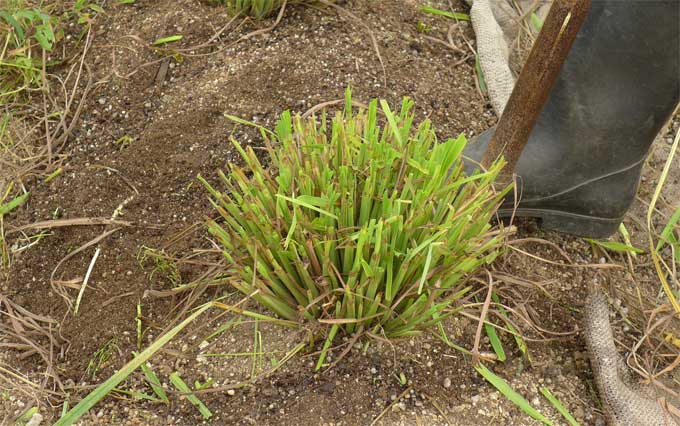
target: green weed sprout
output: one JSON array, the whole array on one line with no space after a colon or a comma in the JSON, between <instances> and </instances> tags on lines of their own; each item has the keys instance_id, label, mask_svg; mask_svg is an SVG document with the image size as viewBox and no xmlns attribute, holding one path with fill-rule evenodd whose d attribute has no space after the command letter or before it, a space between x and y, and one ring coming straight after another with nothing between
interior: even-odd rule
<instances>
[{"instance_id":1,"label":"green weed sprout","mask_svg":"<svg viewBox=\"0 0 680 426\"><path fill-rule=\"evenodd\" d=\"M227 192L220 192L199 176L222 220L208 222L209 230L222 246L234 287L289 321L312 321L329 328L321 359L339 331L354 333L368 332L390 338L412 336L456 311L450 307L473 287L467 281L477 268L494 260L500 251L504 232L488 224L507 190L495 191L492 185L504 164L501 159L486 171L465 175L461 154L466 143L464 136L438 143L430 121L414 126L413 102L405 97L399 114L394 114L384 100L380 106L388 124L383 129L379 123L378 101L371 101L367 110L352 114L351 93L347 90L345 110L328 122L325 111L319 121L283 112L273 132L260 128L270 160L269 167L264 167L253 150L231 139L246 166L230 164L228 174L218 173ZM228 116L241 124L248 122Z\"/></svg>"},{"instance_id":2,"label":"green weed sprout","mask_svg":"<svg viewBox=\"0 0 680 426\"><path fill-rule=\"evenodd\" d=\"M52 50L54 45L61 36L61 32L55 31L54 26L58 23L58 19L38 9L24 9L13 11L0 9L0 105L11 103L15 98L17 94L25 90L33 90L42 87L42 70L43 59L38 47L48 52Z\"/></svg>"}]
</instances>

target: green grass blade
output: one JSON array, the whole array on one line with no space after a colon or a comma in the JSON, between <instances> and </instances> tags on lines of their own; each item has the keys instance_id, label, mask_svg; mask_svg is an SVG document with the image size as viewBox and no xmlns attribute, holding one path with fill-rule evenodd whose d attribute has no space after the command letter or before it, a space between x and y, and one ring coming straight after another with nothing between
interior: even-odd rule
<instances>
[{"instance_id":1,"label":"green grass blade","mask_svg":"<svg viewBox=\"0 0 680 426\"><path fill-rule=\"evenodd\" d=\"M480 90L483 93L487 93L487 88L484 75L481 66L478 55L476 55L475 58L475 71Z\"/></svg>"},{"instance_id":2,"label":"green grass blade","mask_svg":"<svg viewBox=\"0 0 680 426\"><path fill-rule=\"evenodd\" d=\"M31 192L28 192L16 197L7 203L0 205L0 217L10 212L14 209L18 207L25 202Z\"/></svg>"},{"instance_id":3,"label":"green grass blade","mask_svg":"<svg viewBox=\"0 0 680 426\"><path fill-rule=\"evenodd\" d=\"M603 248L607 250L624 253L628 253L643 254L645 250L622 243L610 241L602 241L588 238L584 238L584 240L590 243Z\"/></svg>"},{"instance_id":4,"label":"green grass blade","mask_svg":"<svg viewBox=\"0 0 680 426\"><path fill-rule=\"evenodd\" d=\"M70 426L83 416L90 409L123 381L135 370L148 360L189 324L213 306L211 302L201 307L179 324L158 339L150 346L126 364L112 376L100 385L83 399L56 422L54 426Z\"/></svg>"},{"instance_id":5,"label":"green grass blade","mask_svg":"<svg viewBox=\"0 0 680 426\"><path fill-rule=\"evenodd\" d=\"M576 420L569 412L565 406L553 395L547 387L542 387L540 390L543 395L567 421L570 426L581 426Z\"/></svg>"},{"instance_id":6,"label":"green grass blade","mask_svg":"<svg viewBox=\"0 0 680 426\"><path fill-rule=\"evenodd\" d=\"M125 390L123 389L116 388L111 392L127 395L137 399L143 400L147 400L153 402L158 403L163 401L157 398L142 392Z\"/></svg>"},{"instance_id":7,"label":"green grass blade","mask_svg":"<svg viewBox=\"0 0 680 426\"><path fill-rule=\"evenodd\" d=\"M266 133L271 135L275 135L275 133L271 131L256 123L228 114L225 113L224 116L227 119L236 123L252 127L254 127Z\"/></svg>"},{"instance_id":8,"label":"green grass blade","mask_svg":"<svg viewBox=\"0 0 680 426\"><path fill-rule=\"evenodd\" d=\"M167 394L163 388L158 377L147 363L142 363L140 367L148 382L152 389L159 399L166 403L169 403L169 398L168 400Z\"/></svg>"},{"instance_id":9,"label":"green grass blade","mask_svg":"<svg viewBox=\"0 0 680 426\"><path fill-rule=\"evenodd\" d=\"M665 226L660 235L660 238L656 246L656 251L658 252L662 248L664 244L674 241L673 230L674 232L675 227L680 219L680 207L675 210L668 222Z\"/></svg>"},{"instance_id":10,"label":"green grass blade","mask_svg":"<svg viewBox=\"0 0 680 426\"><path fill-rule=\"evenodd\" d=\"M180 377L177 372L172 372L169 377L170 382L181 392L183 393L187 400L197 407L202 416L206 419L210 419L213 415L213 414L203 402L193 394L191 390L187 384Z\"/></svg>"},{"instance_id":11,"label":"green grass blade","mask_svg":"<svg viewBox=\"0 0 680 426\"><path fill-rule=\"evenodd\" d=\"M402 146L404 142L401 135L401 131L400 127L397 123L396 119L388 104L385 100L381 100L380 103L383 111L386 117L390 127L393 133L394 137L400 146Z\"/></svg>"},{"instance_id":12,"label":"green grass blade","mask_svg":"<svg viewBox=\"0 0 680 426\"><path fill-rule=\"evenodd\" d=\"M533 27L536 32L540 32L542 28L543 24L543 22L533 11L530 16L530 21Z\"/></svg>"},{"instance_id":13,"label":"green grass blade","mask_svg":"<svg viewBox=\"0 0 680 426\"><path fill-rule=\"evenodd\" d=\"M175 42L179 41L183 39L183 35L174 35L170 36L164 37L158 39L153 42L153 45L157 46Z\"/></svg>"},{"instance_id":14,"label":"green grass blade","mask_svg":"<svg viewBox=\"0 0 680 426\"><path fill-rule=\"evenodd\" d=\"M334 323L330 330L327 338L325 341L320 355L315 368L318 371L322 367L326 357L329 349L339 329L339 325Z\"/></svg>"},{"instance_id":15,"label":"green grass blade","mask_svg":"<svg viewBox=\"0 0 680 426\"><path fill-rule=\"evenodd\" d=\"M503 362L507 358L501 341L498 335L494 326L489 324L484 324L486 333L489 338L490 343L493 349L497 356L499 361Z\"/></svg>"},{"instance_id":16,"label":"green grass blade","mask_svg":"<svg viewBox=\"0 0 680 426\"><path fill-rule=\"evenodd\" d=\"M521 353L526 356L530 363L532 362L532 358L528 350L528 347L525 341L519 332L510 321L508 317L508 314L505 308L501 306L500 299L496 293L492 291L492 300L498 305L497 309L499 314L501 318L505 321L507 330L512 334L515 341L520 352Z\"/></svg>"},{"instance_id":17,"label":"green grass blade","mask_svg":"<svg viewBox=\"0 0 680 426\"><path fill-rule=\"evenodd\" d=\"M432 7L428 6L421 7L421 12L444 17L451 19L463 21L470 21L470 16L467 14L458 12L454 12L446 11Z\"/></svg>"},{"instance_id":18,"label":"green grass blade","mask_svg":"<svg viewBox=\"0 0 680 426\"><path fill-rule=\"evenodd\" d=\"M422 275L419 284L418 290L418 294L421 294L428 272L429 272L432 260L432 251L435 246L440 245L439 243L431 243L429 246L425 264L424 266Z\"/></svg>"},{"instance_id":19,"label":"green grass blade","mask_svg":"<svg viewBox=\"0 0 680 426\"><path fill-rule=\"evenodd\" d=\"M647 232L649 243L651 257L658 277L661 282L664 291L676 313L680 314L680 303L675 295L674 291L666 276L666 271L663 270L659 257L653 242L653 237L654 233L652 219L656 204L660 195L667 178L674 159L674 157L680 143L680 131L678 131L675 136L671 149L654 192L647 211Z\"/></svg>"},{"instance_id":20,"label":"green grass blade","mask_svg":"<svg viewBox=\"0 0 680 426\"><path fill-rule=\"evenodd\" d=\"M509 400L512 402L525 413L531 417L547 425L552 425L552 422L530 405L528 401L518 393L504 380L498 376L481 363L473 367L480 373L480 374Z\"/></svg>"},{"instance_id":21,"label":"green grass blade","mask_svg":"<svg viewBox=\"0 0 680 426\"><path fill-rule=\"evenodd\" d=\"M322 209L307 202L297 199L285 196L277 193L275 197L283 199L289 202L315 211L324 215L332 218L338 220L338 217L332 213Z\"/></svg>"},{"instance_id":22,"label":"green grass blade","mask_svg":"<svg viewBox=\"0 0 680 426\"><path fill-rule=\"evenodd\" d=\"M23 425L29 422L33 416L39 412L39 408L36 406L30 408L25 411L17 418L15 422L15 426Z\"/></svg>"},{"instance_id":23,"label":"green grass blade","mask_svg":"<svg viewBox=\"0 0 680 426\"><path fill-rule=\"evenodd\" d=\"M624 223L622 222L619 226L618 230L621 235L623 239L625 244L629 246L633 246L632 242L631 241L630 234L627 229ZM638 257L636 253L630 253L633 258L634 258Z\"/></svg>"}]
</instances>

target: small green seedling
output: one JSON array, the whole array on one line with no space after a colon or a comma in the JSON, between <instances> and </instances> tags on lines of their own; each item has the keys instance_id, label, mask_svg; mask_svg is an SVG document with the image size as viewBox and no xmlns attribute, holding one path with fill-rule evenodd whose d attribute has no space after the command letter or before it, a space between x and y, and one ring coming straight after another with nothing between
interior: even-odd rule
<instances>
[{"instance_id":1,"label":"small green seedling","mask_svg":"<svg viewBox=\"0 0 680 426\"><path fill-rule=\"evenodd\" d=\"M202 383L196 379L194 382L194 386L196 390L201 390L209 388L215 383L214 379L209 379Z\"/></svg>"},{"instance_id":2,"label":"small green seedling","mask_svg":"<svg viewBox=\"0 0 680 426\"><path fill-rule=\"evenodd\" d=\"M116 337L113 337L105 342L104 345L95 352L90 360L86 369L86 374L90 375L93 380L95 379L97 374L107 363L110 359L115 350L119 350L117 345L118 341Z\"/></svg>"},{"instance_id":3,"label":"small green seedling","mask_svg":"<svg viewBox=\"0 0 680 426\"><path fill-rule=\"evenodd\" d=\"M57 42L63 35L63 31L58 29L59 18L52 16L39 8L9 9L0 10L0 53L0 105L10 104L18 100L19 96L30 90L38 90L44 88L45 82L43 75L43 68L47 68L50 64L45 59L43 52L51 52ZM16 3L15 8L23 3Z\"/></svg>"},{"instance_id":4,"label":"small green seedling","mask_svg":"<svg viewBox=\"0 0 680 426\"><path fill-rule=\"evenodd\" d=\"M53 220L57 220L63 217L64 211L64 209L60 207L58 207L52 212L52 216L51 214Z\"/></svg>"},{"instance_id":5,"label":"small green seedling","mask_svg":"<svg viewBox=\"0 0 680 426\"><path fill-rule=\"evenodd\" d=\"M5 237L4 226L4 216L20 206L28 199L30 193L28 192L18 196L7 202L5 202L11 195L14 183L10 182L0 200L0 270L4 273L8 271L11 260L11 251Z\"/></svg>"},{"instance_id":6,"label":"small green seedling","mask_svg":"<svg viewBox=\"0 0 680 426\"><path fill-rule=\"evenodd\" d=\"M124 148L130 146L136 140L128 135L124 135L116 140L115 142L113 143L121 148Z\"/></svg>"},{"instance_id":7,"label":"small green seedling","mask_svg":"<svg viewBox=\"0 0 680 426\"><path fill-rule=\"evenodd\" d=\"M660 234L658 243L655 248L656 252L659 252L665 245L669 245L674 249L675 257L675 261L680 264L680 233L675 229L680 219L680 208L679 206L671 216L669 220Z\"/></svg>"},{"instance_id":8,"label":"small green seedling","mask_svg":"<svg viewBox=\"0 0 680 426\"><path fill-rule=\"evenodd\" d=\"M137 259L141 268L145 269L149 261L153 263L153 267L149 275L149 281L153 280L154 276L156 275L170 282L173 287L177 287L181 285L181 275L178 264L166 254L163 250L155 249L146 246L142 246L138 252Z\"/></svg>"},{"instance_id":9,"label":"small green seedling","mask_svg":"<svg viewBox=\"0 0 680 426\"><path fill-rule=\"evenodd\" d=\"M91 12L98 13L104 13L104 9L96 3L91 3L86 0L76 0L73 7L73 13L77 16L77 20L78 24L90 26L92 22Z\"/></svg>"},{"instance_id":10,"label":"small green seedling","mask_svg":"<svg viewBox=\"0 0 680 426\"><path fill-rule=\"evenodd\" d=\"M425 23L421 21L420 20L417 24L416 29L418 33L427 34L431 31L431 27Z\"/></svg>"}]
</instances>

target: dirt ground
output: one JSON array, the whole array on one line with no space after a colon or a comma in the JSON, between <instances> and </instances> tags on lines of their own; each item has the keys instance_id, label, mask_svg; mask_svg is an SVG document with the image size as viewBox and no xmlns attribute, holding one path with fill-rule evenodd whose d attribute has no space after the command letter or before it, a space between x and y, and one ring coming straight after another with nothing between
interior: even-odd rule
<instances>
[{"instance_id":1,"label":"dirt ground","mask_svg":"<svg viewBox=\"0 0 680 426\"><path fill-rule=\"evenodd\" d=\"M52 219L109 218L117 212L117 224L53 227L46 237L14 258L8 279L2 283L1 293L26 310L55 320L54 365L71 400L76 401L130 359L137 348L137 304L141 304L145 345L152 342L190 304L225 296L230 303L240 300L228 286L212 285L193 292L170 292L175 285L196 282L220 260L202 224L213 213L197 174L214 181L217 170L236 159L228 138L258 147L258 134L225 120L224 112L268 126L286 109L303 112L325 102L341 99L348 84L359 101L379 97L396 106L406 94L415 100L419 117L430 117L441 139L463 133L472 138L497 120L476 86L473 55L474 35L468 23L460 22L451 31L455 49L427 38L446 40L451 21L421 13L424 0L351 1L341 4L346 12L320 7L289 6L275 29L239 41L240 37L273 24L273 18L260 23L233 21L210 48L199 48L231 20L223 8L194 0L140 1L127 7L110 2L93 27L93 41L86 59L92 69L94 85L63 159L63 174L47 183L34 177L24 182L31 190L30 201L7 217L8 229ZM335 368L315 374L313 349L302 351L270 376L250 386L226 389L267 369L305 336L271 324L244 320L212 340L205 337L237 317L212 312L183 333L150 361L164 386L170 391L168 376L175 371L188 383L213 381L199 396L215 415L206 422L186 398L170 393L170 404L153 403L119 393L103 400L79 424L146 425L158 424L301 425L383 425L538 425L475 373L469 358L431 334L390 344L375 341L366 348L359 344ZM629 261L625 255L597 252L582 239L543 232L531 221L519 223L512 248L492 266L500 292L512 300L507 303L541 329L517 321L528 338L531 360L521 354L508 335L503 339L509 360L490 366L556 424L566 423L538 390L546 385L584 426L605 424L579 330L582 304L590 286L604 286L618 310L614 322L622 353L636 343L645 324L636 313L638 293L653 306L658 300L659 283L647 255ZM678 124L678 120L657 142L646 167L638 199L625 222L635 245L646 247L646 209ZM0 361L39 383L46 366L41 357L7 350ZM470 349L478 321L462 315L443 324L451 341ZM22 392L6 392L0 400L0 418L11 419L36 402ZM70 308L78 292L67 284L84 276L97 248L100 252L76 316ZM145 247L161 250L177 261L178 269L154 270L153 261L139 262ZM673 167L660 209L666 216L678 202L680 168ZM116 344L111 357L94 376L85 373L94 353L113 338ZM185 37L165 50L150 47L154 39L178 33ZM140 373L135 373L119 388L149 393ZM61 408L54 400L40 409L48 424L58 418ZM262 356L209 356L213 354L253 353L254 337L260 335ZM68 254L107 232L106 236L61 262ZM463 1L453 1L454 10L467 11ZM426 3L448 9L446 0Z\"/></svg>"}]
</instances>

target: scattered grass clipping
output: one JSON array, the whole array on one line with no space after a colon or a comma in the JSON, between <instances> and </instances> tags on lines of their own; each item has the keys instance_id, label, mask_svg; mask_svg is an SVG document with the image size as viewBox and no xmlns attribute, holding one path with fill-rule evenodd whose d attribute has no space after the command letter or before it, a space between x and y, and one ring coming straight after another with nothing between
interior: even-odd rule
<instances>
[{"instance_id":1,"label":"scattered grass clipping","mask_svg":"<svg viewBox=\"0 0 680 426\"><path fill-rule=\"evenodd\" d=\"M429 120L414 126L413 102L406 97L399 113L393 113L385 102L380 103L388 124L384 129L378 122L378 101L372 100L367 109L353 116L351 94L347 90L345 110L329 120L324 112L319 121L283 112L273 132L259 128L271 162L265 168L252 149L232 140L246 166L230 164L228 174L219 173L226 192L220 192L199 176L211 194L211 201L223 219L209 222L209 230L221 244L233 278L229 282L243 294L254 294L253 298L286 320L298 322L312 321L325 328L327 338L317 366L321 368L325 355L338 332L351 333L369 332L391 338L411 336L453 313L447 309L473 287L466 280L477 268L496 259L503 237L502 229L495 230L488 223L509 187L498 193L492 185L504 163L498 162L485 171L468 176L464 173L461 155L467 140L462 136L439 143Z\"/></svg>"}]
</instances>

